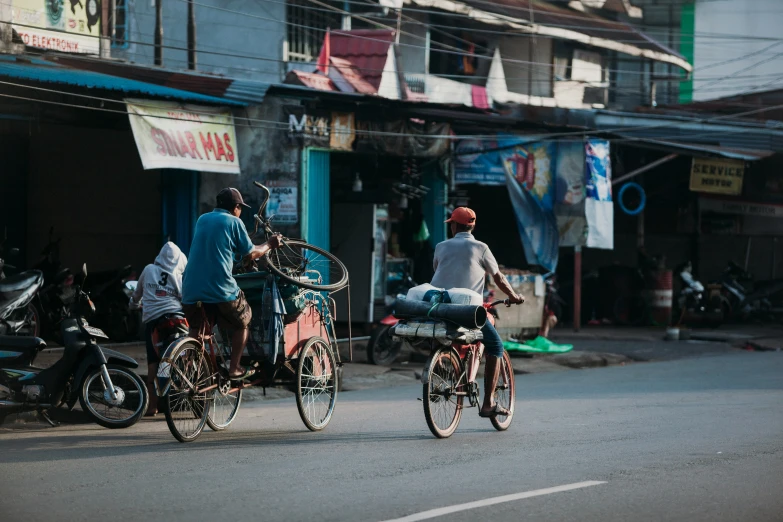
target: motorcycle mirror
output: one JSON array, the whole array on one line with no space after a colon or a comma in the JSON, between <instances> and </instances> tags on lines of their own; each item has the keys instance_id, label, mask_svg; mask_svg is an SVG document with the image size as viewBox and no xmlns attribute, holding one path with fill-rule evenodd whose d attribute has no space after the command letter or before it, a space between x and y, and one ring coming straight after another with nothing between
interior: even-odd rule
<instances>
[{"instance_id":1,"label":"motorcycle mirror","mask_svg":"<svg viewBox=\"0 0 783 522\"><path fill-rule=\"evenodd\" d=\"M85 262L82 266L82 276L86 278L88 274L87 270L87 266Z\"/></svg>"}]
</instances>

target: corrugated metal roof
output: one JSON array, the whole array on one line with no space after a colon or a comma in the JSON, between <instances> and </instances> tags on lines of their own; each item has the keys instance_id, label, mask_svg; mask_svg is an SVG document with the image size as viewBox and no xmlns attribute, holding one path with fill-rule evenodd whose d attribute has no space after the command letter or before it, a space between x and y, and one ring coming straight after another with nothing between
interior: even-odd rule
<instances>
[{"instance_id":1,"label":"corrugated metal roof","mask_svg":"<svg viewBox=\"0 0 783 522\"><path fill-rule=\"evenodd\" d=\"M345 80L356 92L364 94L377 94L377 89L366 80L366 76L348 60L334 56L330 56L330 61L334 68L342 75Z\"/></svg>"},{"instance_id":2,"label":"corrugated metal roof","mask_svg":"<svg viewBox=\"0 0 783 522\"><path fill-rule=\"evenodd\" d=\"M656 148L674 152L688 153L693 152L705 155L719 156L727 158L748 161L756 161L774 155L775 152L767 150L755 150L737 149L710 145L668 141L669 140L635 140L630 144L648 144Z\"/></svg>"},{"instance_id":3,"label":"corrugated metal roof","mask_svg":"<svg viewBox=\"0 0 783 522\"><path fill-rule=\"evenodd\" d=\"M590 13L566 8L535 0L495 0L491 2L484 0L462 0L473 7L531 23L570 30L597 38L616 41L621 41L645 49L683 57L679 53L651 39L625 23L609 20Z\"/></svg>"},{"instance_id":4,"label":"corrugated metal roof","mask_svg":"<svg viewBox=\"0 0 783 522\"><path fill-rule=\"evenodd\" d=\"M637 56L641 55L654 60L677 65L687 71L692 70L692 65L679 53L652 39L625 23L606 19L593 14L566 8L535 0L408 0L414 4L426 8L434 8L470 16L478 22L496 25L504 25L512 29L556 38L576 41L587 45L614 50L623 53Z\"/></svg>"},{"instance_id":5,"label":"corrugated metal roof","mask_svg":"<svg viewBox=\"0 0 783 522\"><path fill-rule=\"evenodd\" d=\"M783 152L783 128L774 128L723 119L715 120L708 117L699 119L668 115L647 115L609 111L593 111L588 119L588 127L603 131L612 132L635 138L649 139L705 145L742 150Z\"/></svg>"},{"instance_id":6,"label":"corrugated metal roof","mask_svg":"<svg viewBox=\"0 0 783 522\"><path fill-rule=\"evenodd\" d=\"M0 56L0 76L36 82L67 85L118 92L127 94L147 96L177 100L188 102L196 102L221 105L243 106L247 104L239 102L141 81L73 68L43 60L22 58L13 56Z\"/></svg>"},{"instance_id":7,"label":"corrugated metal roof","mask_svg":"<svg viewBox=\"0 0 783 522\"><path fill-rule=\"evenodd\" d=\"M330 78L321 74L311 73L298 70L293 70L288 73L285 81L288 84L294 84L318 90L331 91L337 91L339 90Z\"/></svg>"},{"instance_id":8,"label":"corrugated metal roof","mask_svg":"<svg viewBox=\"0 0 783 522\"><path fill-rule=\"evenodd\" d=\"M386 64L389 48L394 41L394 32L389 30L353 30L349 31L330 31L330 56L348 60L361 74L368 83L377 91L380 85L383 71Z\"/></svg>"},{"instance_id":9,"label":"corrugated metal roof","mask_svg":"<svg viewBox=\"0 0 783 522\"><path fill-rule=\"evenodd\" d=\"M234 79L226 89L222 95L227 99L243 102L250 105L256 105L262 103L268 91L273 84L265 82L239 79Z\"/></svg>"}]
</instances>

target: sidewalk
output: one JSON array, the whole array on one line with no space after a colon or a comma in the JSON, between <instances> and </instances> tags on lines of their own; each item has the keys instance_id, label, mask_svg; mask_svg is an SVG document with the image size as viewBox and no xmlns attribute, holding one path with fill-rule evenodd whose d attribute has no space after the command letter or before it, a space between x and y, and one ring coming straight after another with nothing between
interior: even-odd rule
<instances>
[{"instance_id":1,"label":"sidewalk","mask_svg":"<svg viewBox=\"0 0 783 522\"><path fill-rule=\"evenodd\" d=\"M783 347L783 326L769 325L727 325L716 329L697 328L689 329L691 340L721 343L728 343L735 347L745 347L749 342L764 347ZM552 331L552 339L556 342L573 344L578 341L646 341L659 341L665 338L666 329L662 328L595 326L587 326L576 332L567 327L561 327Z\"/></svg>"}]
</instances>

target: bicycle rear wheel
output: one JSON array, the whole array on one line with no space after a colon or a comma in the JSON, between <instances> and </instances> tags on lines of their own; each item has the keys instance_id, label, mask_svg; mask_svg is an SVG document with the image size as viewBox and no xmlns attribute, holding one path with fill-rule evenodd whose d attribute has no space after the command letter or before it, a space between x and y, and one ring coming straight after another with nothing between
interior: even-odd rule
<instances>
[{"instance_id":1,"label":"bicycle rear wheel","mask_svg":"<svg viewBox=\"0 0 783 522\"><path fill-rule=\"evenodd\" d=\"M346 268L339 259L327 251L301 240L289 239L283 242L281 248L268 252L264 258L269 266L270 271L287 281L301 287L317 291L335 291L344 287L348 281L348 273Z\"/></svg>"},{"instance_id":2,"label":"bicycle rear wheel","mask_svg":"<svg viewBox=\"0 0 783 522\"><path fill-rule=\"evenodd\" d=\"M450 348L438 348L431 357L427 378L423 385L423 395L424 413L427 424L431 432L438 438L449 438L456 429L462 416L464 396L456 395L463 372L463 365L456 352Z\"/></svg>"},{"instance_id":3,"label":"bicycle rear wheel","mask_svg":"<svg viewBox=\"0 0 783 522\"><path fill-rule=\"evenodd\" d=\"M213 380L212 372L206 355L201 345L196 340L183 343L171 356L171 383L168 391L164 398L166 405L165 414L168 427L175 438L181 442L189 442L195 440L201 433L208 419L211 397L214 390L199 393L198 389L208 386Z\"/></svg>"},{"instance_id":4,"label":"bicycle rear wheel","mask_svg":"<svg viewBox=\"0 0 783 522\"><path fill-rule=\"evenodd\" d=\"M513 368L509 354L504 351L504 355L501 359L501 369L495 393L495 399L496 403L510 412L509 416L497 416L491 418L491 423L497 430L502 431L507 430L511 424L514 413L515 403L515 382Z\"/></svg>"}]
</instances>

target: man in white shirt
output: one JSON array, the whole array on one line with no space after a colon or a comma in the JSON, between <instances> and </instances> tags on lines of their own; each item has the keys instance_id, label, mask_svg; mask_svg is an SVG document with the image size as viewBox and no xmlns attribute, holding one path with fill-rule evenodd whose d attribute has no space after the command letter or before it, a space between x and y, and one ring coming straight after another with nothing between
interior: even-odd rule
<instances>
[{"instance_id":1,"label":"man in white shirt","mask_svg":"<svg viewBox=\"0 0 783 522\"><path fill-rule=\"evenodd\" d=\"M447 221L450 225L453 238L436 245L434 260L435 273L431 285L448 290L454 288L468 288L483 296L485 278L487 274L492 277L495 283L509 298L510 303L524 303L524 297L516 294L504 276L499 270L498 265L488 246L474 238L472 233L475 227L476 215L472 209L465 207L457 207ZM509 415L508 411L499 405L493 403L495 389L497 384L501 367L500 362L504 349L502 340L491 322L487 321L482 329L486 357L484 401L479 413L480 417L491 417L499 415Z\"/></svg>"}]
</instances>

